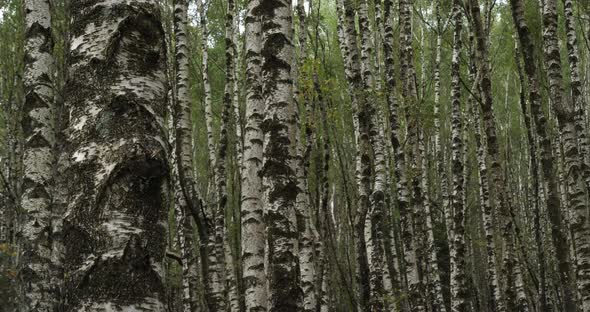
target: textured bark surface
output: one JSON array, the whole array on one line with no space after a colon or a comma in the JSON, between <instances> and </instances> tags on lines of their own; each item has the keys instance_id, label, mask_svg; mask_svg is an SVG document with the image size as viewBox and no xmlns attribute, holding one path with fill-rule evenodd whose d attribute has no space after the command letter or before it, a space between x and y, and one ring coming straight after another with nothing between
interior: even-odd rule
<instances>
[{"instance_id":1,"label":"textured bark surface","mask_svg":"<svg viewBox=\"0 0 590 312\"><path fill-rule=\"evenodd\" d=\"M209 160L209 165L212 170L210 171L213 175L213 182L215 179L214 174L214 167L216 163L216 152L214 139L213 124L212 98L211 93L211 86L209 78L209 62L208 43L209 33L207 23L207 10L203 2L204 0L196 0L197 4L197 10L199 13L200 21L201 43L202 65L202 74L205 108L205 115L207 135L207 141Z\"/></svg>"},{"instance_id":2,"label":"textured bark surface","mask_svg":"<svg viewBox=\"0 0 590 312\"><path fill-rule=\"evenodd\" d=\"M407 276L407 272L413 272L412 267L414 260L412 253L413 249L412 232L409 214L409 200L407 180L405 169L405 155L401 145L402 139L402 131L400 127L399 114L399 104L396 95L396 76L394 64L394 27L392 17L394 4L392 0L386 0L384 3L384 12L385 24L383 48L384 46L385 75L387 95L386 99L389 112L389 128L391 132L390 137L394 160L394 172L397 193L395 197L401 220L403 250L408 252L402 257L405 265L410 263L410 267L402 266L399 269L406 269L401 274L400 281L404 291L408 291ZM393 281L396 275L394 270L396 264L393 258L391 259L390 272ZM405 298L402 303L397 307L403 306L405 310L409 309L409 301ZM393 246L392 256L396 254L395 246Z\"/></svg>"},{"instance_id":3,"label":"textured bark surface","mask_svg":"<svg viewBox=\"0 0 590 312\"><path fill-rule=\"evenodd\" d=\"M495 238L495 230L493 222L493 209L490 200L490 191L487 160L487 151L484 138L482 137L481 120L481 113L476 100L472 98L471 109L471 113L473 117L473 124L476 147L476 154L478 169L479 195L479 200L481 208L484 233L486 242L486 259L487 269L486 274L490 295L488 306L492 312L499 311L506 311L499 285L499 268L497 262ZM473 32L471 32L470 41L471 41L470 74L474 89L478 88L479 80L480 79L477 75L475 49L473 45Z\"/></svg>"},{"instance_id":4,"label":"textured bark surface","mask_svg":"<svg viewBox=\"0 0 590 312\"><path fill-rule=\"evenodd\" d=\"M587 109L583 91L583 87L580 75L580 53L578 47L578 41L576 32L573 3L572 0L563 0L566 35L567 38L566 43L567 48L570 73L570 82L571 94L574 108L576 111L575 120L581 158L585 164L584 168L587 187L590 187L590 167L587 166L590 164L590 142L587 131L587 124L585 118Z\"/></svg>"},{"instance_id":5,"label":"textured bark surface","mask_svg":"<svg viewBox=\"0 0 590 312\"><path fill-rule=\"evenodd\" d=\"M51 28L51 15L49 0L23 0L25 15L25 67L24 76L25 100L23 108L24 118L22 122L24 141L23 169L24 173L20 206L23 212L23 220L21 225L19 283L24 296L20 301L22 311L51 311L58 300L58 294L54 291L56 286L50 283L52 271L56 268L52 267L52 241L54 240L51 221L54 154L53 149L55 143L54 124L54 91L53 80L54 60L52 55L53 43Z\"/></svg>"},{"instance_id":6,"label":"textured bark surface","mask_svg":"<svg viewBox=\"0 0 590 312\"><path fill-rule=\"evenodd\" d=\"M297 0L296 12L298 19L298 38L299 44L296 59L297 66L293 67L293 71L295 79L294 88L294 101L296 107L304 107L305 113L305 127L303 128L305 135L305 140L301 137L302 128L298 122L297 133L297 164L296 172L297 176L298 192L296 202L297 220L297 224L299 239L299 252L301 281L301 288L303 292L303 307L304 311L315 311L318 304L318 296L317 281L321 281L321 274L316 274L316 269L321 265L316 265L315 252L315 244L317 240L315 228L311 221L311 217L312 209L308 181L308 173L310 165L311 151L313 143L313 104L307 94L301 94L298 86L303 80L300 76L306 60L307 29L306 24L306 14L303 0Z\"/></svg>"},{"instance_id":7,"label":"textured bark surface","mask_svg":"<svg viewBox=\"0 0 590 312\"><path fill-rule=\"evenodd\" d=\"M453 216L452 233L450 248L451 274L451 307L453 312L463 312L469 310L468 295L466 276L467 276L465 254L466 250L465 237L465 209L463 199L465 191L463 188L464 184L463 141L463 137L462 133L463 127L461 105L460 63L462 44L461 34L462 30L462 13L459 0L454 0L453 5L454 39L451 68L451 142L452 186L451 201Z\"/></svg>"},{"instance_id":8,"label":"textured bark surface","mask_svg":"<svg viewBox=\"0 0 590 312\"><path fill-rule=\"evenodd\" d=\"M506 197L507 192L504 175L501 165L500 160L499 142L498 142L496 121L493 109L492 86L488 60L487 41L487 35L484 30L480 12L479 1L475 0L470 0L470 5L472 21L476 41L477 62L480 79L481 100L480 104L482 112L483 122L483 126L486 136L486 145L488 156L490 161L491 179L491 184L494 190L494 202L498 215L502 221L500 225L502 238L504 247L503 262L503 275L505 283L505 298L508 311L528 311L528 305L526 301L517 303L517 294L518 292L515 281L522 280L521 273L517 266L514 253L515 247L512 218Z\"/></svg>"},{"instance_id":9,"label":"textured bark surface","mask_svg":"<svg viewBox=\"0 0 590 312\"><path fill-rule=\"evenodd\" d=\"M87 1L72 3L71 51L69 79L66 90L66 108L70 113L65 138L64 162L66 180L62 186L69 191L64 222L64 229L67 311L134 310L165 311L163 271L162 265L166 247L166 222L167 167L163 118L166 104L165 45L158 6L155 2L135 1Z\"/></svg>"},{"instance_id":10,"label":"textured bark surface","mask_svg":"<svg viewBox=\"0 0 590 312\"><path fill-rule=\"evenodd\" d=\"M177 166L171 165L170 173L171 184L173 188L174 211L176 230L176 239L180 252L180 261L182 272L182 312L196 311L197 307L197 284L198 280L197 273L196 260L194 256L192 235L193 233L192 223L188 211L188 206L181 189ZM170 110L168 118L168 137L171 148L170 161L172 164L176 163L175 150L176 141L173 122L173 114Z\"/></svg>"},{"instance_id":11,"label":"textured bark surface","mask_svg":"<svg viewBox=\"0 0 590 312\"><path fill-rule=\"evenodd\" d=\"M448 240L452 241L452 218L451 207L449 204L449 183L447 175L447 170L445 164L445 158L443 149L441 145L440 104L441 90L440 69L442 58L442 46L444 26L442 24L440 11L441 9L441 0L436 0L435 5L435 11L437 22L437 35L436 40L434 72L433 76L434 82L434 106L433 110L434 118L434 142L437 170L440 186L440 198L438 201L442 208L445 218L445 222Z\"/></svg>"},{"instance_id":12,"label":"textured bark surface","mask_svg":"<svg viewBox=\"0 0 590 312\"><path fill-rule=\"evenodd\" d=\"M177 232L177 236L179 244L182 263L182 288L183 294L182 298L183 310L185 312L195 311L198 307L197 302L197 271L196 260L194 256L193 243L193 228L188 205L181 188L179 175L177 166L172 166L171 177L174 196L174 202ZM186 36L187 26L188 1L182 0L175 0L173 24L174 22L175 48L175 67L176 71L175 84L175 101L174 105L190 107L190 101L188 91L188 77L189 73L187 40ZM176 155L176 134L173 121L169 128L169 140L172 146L171 161L173 164L177 162ZM175 115L173 108L170 112L170 117Z\"/></svg>"},{"instance_id":13,"label":"textured bark surface","mask_svg":"<svg viewBox=\"0 0 590 312\"><path fill-rule=\"evenodd\" d=\"M241 214L242 230L241 236L242 240L242 259L245 305L246 311L251 312L267 311L267 297L264 256L265 252L265 229L263 219L262 186L261 174L263 154L263 136L261 125L263 117L264 105L262 97L261 70L260 64L261 60L261 24L260 17L257 13L260 4L259 0L249 0L245 20L246 26L246 75L247 83L246 106L246 123L244 137L244 169L241 186L242 194Z\"/></svg>"},{"instance_id":14,"label":"textured bark surface","mask_svg":"<svg viewBox=\"0 0 590 312\"><path fill-rule=\"evenodd\" d=\"M268 294L268 310L279 312L299 311L302 307L302 295L299 282L300 275L298 254L295 204L298 191L296 175L296 133L297 109L293 103L292 70L294 57L293 30L291 3L285 0L262 0L259 7L259 12L261 19L261 52L262 94L264 102L264 117L261 126L264 135L262 171L263 199L265 204L264 217L266 229L266 244L265 257L267 261L266 273Z\"/></svg>"},{"instance_id":15,"label":"textured bark surface","mask_svg":"<svg viewBox=\"0 0 590 312\"><path fill-rule=\"evenodd\" d=\"M552 143L547 132L547 120L542 110L541 97L537 65L535 58L535 51L529 28L524 18L524 6L521 0L511 1L513 19L517 31L524 63L524 71L528 79L528 96L540 148L540 157L546 208L551 225L551 237L558 263L558 272L562 290L563 310L568 311L576 311L575 293L572 286L573 280L571 273L570 255L567 236L563 229L563 216L557 178L555 174L557 168L552 149ZM523 114L527 105L523 103Z\"/></svg>"},{"instance_id":16,"label":"textured bark surface","mask_svg":"<svg viewBox=\"0 0 590 312\"><path fill-rule=\"evenodd\" d=\"M425 311L425 297L421 262L423 239L422 232L420 228L423 220L422 193L421 186L422 172L418 165L420 156L418 152L419 140L419 114L420 110L416 82L416 75L413 60L412 0L399 0L400 47L400 71L403 101L406 118L406 134L407 158L409 162L408 168L400 167L400 171L408 169L412 173L408 178L408 192L411 191L411 210L400 207L402 235L405 263L405 277L408 290L408 297L412 311ZM406 164L403 161L400 165Z\"/></svg>"},{"instance_id":17,"label":"textured bark surface","mask_svg":"<svg viewBox=\"0 0 590 312\"><path fill-rule=\"evenodd\" d=\"M371 71L371 65L368 56L362 64L359 54L355 19L356 11L352 1L344 0L343 12L341 19L344 29L343 34L344 44L341 48L341 52L345 61L345 70L349 87L352 105L356 144L355 171L356 184L358 192L357 205L357 210L354 216L353 225L354 250L357 263L355 275L358 299L357 304L357 310L362 311L369 308L370 300L370 274L365 233L366 218L370 204L369 200L371 184L370 173L369 137L368 126L370 116L367 115L367 105L366 94L362 94L364 90L370 91L366 87L366 82L372 79L363 80L363 70ZM368 22L365 17L364 29L368 28ZM366 34L364 40L370 40L370 34Z\"/></svg>"},{"instance_id":18,"label":"textured bark surface","mask_svg":"<svg viewBox=\"0 0 590 312\"><path fill-rule=\"evenodd\" d=\"M588 211L587 196L584 178L583 156L580 152L578 145L578 135L576 127L576 110L574 104L563 99L563 84L562 71L558 38L558 27L557 4L556 0L546 0L543 7L543 33L544 57L549 85L551 103L557 118L564 151L565 180L567 187L567 204L574 214L574 218L571 224L574 235L576 249L577 263L578 288L581 296L582 311L590 311L590 226L588 220Z\"/></svg>"}]
</instances>

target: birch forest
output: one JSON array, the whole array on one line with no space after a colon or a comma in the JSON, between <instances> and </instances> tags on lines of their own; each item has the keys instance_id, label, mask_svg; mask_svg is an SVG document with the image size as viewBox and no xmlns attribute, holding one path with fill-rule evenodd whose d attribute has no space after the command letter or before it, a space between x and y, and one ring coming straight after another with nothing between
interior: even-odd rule
<instances>
[{"instance_id":1,"label":"birch forest","mask_svg":"<svg viewBox=\"0 0 590 312\"><path fill-rule=\"evenodd\" d=\"M295 312L590 312L590 0L0 0L0 312Z\"/></svg>"}]
</instances>

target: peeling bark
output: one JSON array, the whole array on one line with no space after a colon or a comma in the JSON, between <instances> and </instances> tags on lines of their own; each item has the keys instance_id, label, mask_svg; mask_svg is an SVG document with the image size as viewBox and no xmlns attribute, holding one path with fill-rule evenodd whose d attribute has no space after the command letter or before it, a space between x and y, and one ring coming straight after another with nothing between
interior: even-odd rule
<instances>
[{"instance_id":1,"label":"peeling bark","mask_svg":"<svg viewBox=\"0 0 590 312\"><path fill-rule=\"evenodd\" d=\"M182 266L182 270L183 308L184 312L196 311L197 307L197 271L196 262L193 253L193 229L190 217L188 204L182 192L177 166L172 166L172 184L174 195L174 203L176 216L177 234L181 254ZM175 79L174 98L176 102L172 105L186 106L190 106L190 101L188 91L188 51L186 34L187 22L188 1L184 0L175 0L174 13L175 57L176 76ZM174 127L174 121L169 128L174 140L170 140L172 145L172 163L176 163L176 141ZM174 116L174 112L170 111L170 117Z\"/></svg>"},{"instance_id":2,"label":"peeling bark","mask_svg":"<svg viewBox=\"0 0 590 312\"><path fill-rule=\"evenodd\" d=\"M299 285L299 268L296 213L297 182L296 175L296 132L297 110L293 101L292 74L291 70L294 58L293 31L291 3L285 0L262 0L259 7L259 13L261 18L262 92L264 103L264 115L261 127L264 135L262 169L263 201L265 205L264 217L267 234L265 256L268 264L266 268L268 296L268 310L279 312L299 311L302 307L302 295Z\"/></svg>"},{"instance_id":3,"label":"peeling bark","mask_svg":"<svg viewBox=\"0 0 590 312\"><path fill-rule=\"evenodd\" d=\"M69 80L66 89L66 109L70 112L63 153L64 175L68 179L60 186L70 191L64 220L66 311L125 310L165 311L163 262L166 248L166 197L168 185L165 137L163 119L166 103L165 44L158 6L154 2L116 0L108 2L89 1L72 3L73 15Z\"/></svg>"},{"instance_id":4,"label":"peeling bark","mask_svg":"<svg viewBox=\"0 0 590 312\"><path fill-rule=\"evenodd\" d=\"M48 0L23 0L25 15L25 64L24 77L25 99L23 109L24 118L22 124L24 138L23 155L23 170L24 174L20 206L23 211L23 219L21 224L19 282L23 297L20 302L22 311L52 311L59 300L56 290L57 285L52 285L50 282L56 263L52 263L52 241L59 238L53 236L52 219L53 168L54 158L53 150L55 143L54 122L54 88L53 81L54 59L52 55L53 43L52 37L50 4Z\"/></svg>"}]
</instances>

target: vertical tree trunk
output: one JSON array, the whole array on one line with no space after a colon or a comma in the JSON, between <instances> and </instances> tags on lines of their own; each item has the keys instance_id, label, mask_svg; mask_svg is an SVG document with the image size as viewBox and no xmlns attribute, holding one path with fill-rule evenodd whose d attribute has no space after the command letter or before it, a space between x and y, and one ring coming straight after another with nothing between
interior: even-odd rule
<instances>
[{"instance_id":1,"label":"vertical tree trunk","mask_svg":"<svg viewBox=\"0 0 590 312\"><path fill-rule=\"evenodd\" d=\"M73 15L69 82L67 86L66 107L70 112L69 126L66 132L63 162L67 164L63 175L68 178L61 187L70 190L64 224L67 310L74 311L111 309L165 311L164 284L162 266L166 247L165 206L167 184L165 139L162 129L166 101L165 60L164 36L157 4L137 1L121 1L101 2L72 2Z\"/></svg>"},{"instance_id":2,"label":"vertical tree trunk","mask_svg":"<svg viewBox=\"0 0 590 312\"><path fill-rule=\"evenodd\" d=\"M260 4L259 0L249 0L245 19L246 27L245 37L246 41L246 77L247 81L246 108L246 123L244 141L244 172L242 176L242 201L241 205L242 215L242 258L245 304L246 312L266 311L267 305L267 296L264 255L265 247L265 230L263 218L262 183L263 136L261 125L263 117L264 103L262 97L261 70L261 23L260 16L256 14Z\"/></svg>"},{"instance_id":3,"label":"vertical tree trunk","mask_svg":"<svg viewBox=\"0 0 590 312\"><path fill-rule=\"evenodd\" d=\"M587 196L583 174L583 157L578 147L578 135L576 127L576 110L574 104L563 100L563 87L559 46L558 42L557 7L556 0L546 0L543 9L543 24L544 28L543 37L545 62L549 84L551 102L555 111L561 136L563 140L567 189L568 194L567 198L569 207L573 210L575 216L572 224L577 254L577 265L578 287L581 294L583 311L590 311L590 227L588 223L587 202Z\"/></svg>"},{"instance_id":4,"label":"vertical tree trunk","mask_svg":"<svg viewBox=\"0 0 590 312\"><path fill-rule=\"evenodd\" d=\"M472 99L471 111L473 118L473 122L479 177L479 196L482 213L483 225L486 242L486 257L488 286L490 294L489 305L491 312L499 312L506 311L505 305L502 297L502 293L499 288L499 278L496 253L495 234L495 229L493 221L493 213L492 206L490 202L490 196L487 160L487 153L485 143L482 137L481 120L480 114L478 106L478 100ZM471 41L471 49L470 74L473 85L473 90L478 90L480 75L477 75L475 49ZM470 40L473 41L472 35L471 31Z\"/></svg>"},{"instance_id":5,"label":"vertical tree trunk","mask_svg":"<svg viewBox=\"0 0 590 312\"><path fill-rule=\"evenodd\" d=\"M558 187L558 180L555 174L555 160L552 149L552 143L547 132L547 120L542 110L541 98L537 65L535 59L535 51L528 26L524 18L524 6L521 0L511 1L514 24L518 33L521 50L524 61L524 70L528 78L529 100L537 134L539 141L543 180L546 197L545 203L551 226L552 241L558 263L559 275L559 280L563 290L562 298L565 311L576 311L575 292L572 288L573 280L571 274L570 254L566 234L563 230L563 218L560 206L561 199Z\"/></svg>"},{"instance_id":6,"label":"vertical tree trunk","mask_svg":"<svg viewBox=\"0 0 590 312\"><path fill-rule=\"evenodd\" d=\"M303 0L298 0L296 9L299 25L298 33L299 47L297 57L297 66L293 68L294 76L298 78L294 86L294 99L296 108L301 100L303 101L302 105L305 109L305 142L301 137L301 128L298 124L297 133L297 166L296 170L298 187L297 202L297 224L299 235L299 255L301 275L301 286L303 293L303 305L304 311L315 311L318 303L316 288L316 269L314 244L315 240L313 226L310 218L311 214L311 205L307 175L309 170L312 142L312 106L307 95L302 95L299 89L298 84L302 81L300 72L304 67L306 56L307 34L305 6Z\"/></svg>"},{"instance_id":7,"label":"vertical tree trunk","mask_svg":"<svg viewBox=\"0 0 590 312\"><path fill-rule=\"evenodd\" d=\"M451 283L452 311L457 312L463 312L469 310L465 253L466 248L465 239L465 210L463 198L465 192L463 186L465 177L464 173L462 132L463 128L461 105L460 63L462 44L461 36L462 28L462 14L460 4L458 0L453 0L453 6L454 40L451 69L451 105L452 117L451 115L452 141L452 178L453 188L451 196L451 200L453 215L453 234L450 246L451 276Z\"/></svg>"},{"instance_id":8,"label":"vertical tree trunk","mask_svg":"<svg viewBox=\"0 0 590 312\"><path fill-rule=\"evenodd\" d=\"M440 272L438 262L437 252L434 239L434 220L433 216L434 212L431 206L429 197L430 191L428 180L425 177L422 181L422 188L424 191L424 205L426 221L427 243L426 247L429 287L429 295L430 301L428 304L430 312L446 312L446 308L442 292L442 286L440 278ZM426 159L426 153L424 145L424 141L420 141L420 151L422 160L422 168L423 172L428 172L428 165Z\"/></svg>"},{"instance_id":9,"label":"vertical tree trunk","mask_svg":"<svg viewBox=\"0 0 590 312\"><path fill-rule=\"evenodd\" d=\"M519 50L516 44L515 58L520 84L519 100L525 125L527 137L527 142L529 146L529 157L530 165L529 170L531 177L532 198L533 224L534 238L536 242L538 262L539 281L537 286L538 292L538 300L540 311L548 311L546 280L545 250L543 243L539 202L539 179L538 174L539 170L537 160L536 141L533 132L530 117L527 112L525 89L525 83L521 68ZM506 99L508 96L508 78L506 81ZM528 188L528 178L525 186Z\"/></svg>"},{"instance_id":10,"label":"vertical tree trunk","mask_svg":"<svg viewBox=\"0 0 590 312\"><path fill-rule=\"evenodd\" d=\"M583 92L579 64L580 56L578 48L578 43L573 12L573 4L571 0L563 0L564 6L565 25L567 40L566 48L567 46L570 75L570 85L573 104L576 111L575 121L579 143L581 158L585 165L586 184L590 188L590 173L588 167L590 160L590 142L588 137L587 128L585 120L586 103Z\"/></svg>"},{"instance_id":11,"label":"vertical tree trunk","mask_svg":"<svg viewBox=\"0 0 590 312\"><path fill-rule=\"evenodd\" d=\"M265 204L266 244L265 256L268 262L267 268L268 310L272 312L300 311L302 304L302 296L299 286L299 263L297 245L297 233L295 209L296 197L298 192L295 166L296 162L296 131L297 111L293 104L293 95L291 66L293 66L294 54L291 3L284 0L262 0L258 12L261 18L262 92L265 108L263 121L261 125L264 136L262 169L263 199Z\"/></svg>"},{"instance_id":12,"label":"vertical tree trunk","mask_svg":"<svg viewBox=\"0 0 590 312\"><path fill-rule=\"evenodd\" d=\"M344 23L345 50L341 51L345 60L347 80L349 85L353 112L353 121L355 130L356 152L356 168L355 173L358 192L357 211L354 216L353 225L354 248L357 262L356 272L357 290L358 295L357 310L362 311L369 308L370 294L370 285L368 261L365 234L365 221L369 206L370 184L370 169L369 142L367 106L367 102L363 93L364 87L361 66L357 44L357 34L355 26L355 10L351 0L344 0L344 15L342 19ZM365 66L371 63L365 62ZM364 69L370 70L370 66ZM363 27L368 27L367 23Z\"/></svg>"},{"instance_id":13,"label":"vertical tree trunk","mask_svg":"<svg viewBox=\"0 0 590 312\"><path fill-rule=\"evenodd\" d=\"M174 195L174 203L177 223L178 239L180 246L182 265L183 305L184 312L194 311L197 307L197 290L196 263L193 254L193 234L190 216L186 200L183 195L178 174L178 168L173 165L172 174L172 184ZM176 94L172 97L175 101L174 105L178 105L182 107L190 107L190 101L188 91L188 51L186 33L187 24L188 2L184 0L175 0L174 13L175 57L176 66L175 89ZM173 163L176 163L176 141L174 138L173 145ZM170 137L175 137L173 123L169 130L173 133ZM175 115L172 111L170 115Z\"/></svg>"},{"instance_id":14,"label":"vertical tree trunk","mask_svg":"<svg viewBox=\"0 0 590 312\"><path fill-rule=\"evenodd\" d=\"M451 208L449 204L449 183L446 170L444 153L441 145L440 104L441 91L440 70L442 55L443 26L441 21L440 8L440 0L436 0L435 5L435 11L437 22L437 35L435 52L434 75L434 135L435 153L438 177L440 185L439 203L441 206L444 214L448 240L450 243L452 240L452 217Z\"/></svg>"},{"instance_id":15,"label":"vertical tree trunk","mask_svg":"<svg viewBox=\"0 0 590 312\"><path fill-rule=\"evenodd\" d=\"M209 160L209 164L210 168L214 168L216 161L216 152L214 140L213 125L212 99L211 94L211 87L209 79L208 42L209 38L209 34L207 26L207 10L203 2L205 0L196 0L197 4L197 11L199 12L200 20L201 49L202 59L202 74L204 94L207 141ZM216 179L213 175L213 181ZM214 173L214 169L210 171Z\"/></svg>"},{"instance_id":16,"label":"vertical tree trunk","mask_svg":"<svg viewBox=\"0 0 590 312\"><path fill-rule=\"evenodd\" d=\"M182 300L183 312L195 311L198 307L197 300L197 269L192 247L193 243L192 241L193 233L192 225L188 209L187 203L181 189L177 166L171 166L171 185L173 188L173 202L175 215L176 235L180 251L180 258L182 274ZM171 163L176 163L176 141L173 122L173 113L170 109L168 121L169 142L172 147L170 159Z\"/></svg>"},{"instance_id":17,"label":"vertical tree trunk","mask_svg":"<svg viewBox=\"0 0 590 312\"><path fill-rule=\"evenodd\" d=\"M57 238L53 237L51 220L52 206L54 153L53 148L55 143L53 105L54 90L53 81L54 59L52 55L53 46L50 4L48 0L23 0L25 15L25 65L24 78L25 98L23 110L24 116L22 123L23 134L25 139L24 144L23 167L24 171L22 195L20 205L23 211L22 234L20 241L20 260L19 279L22 295L20 304L23 311L52 311L58 301L58 296L50 282L52 271L52 241Z\"/></svg>"},{"instance_id":18,"label":"vertical tree trunk","mask_svg":"<svg viewBox=\"0 0 590 312\"><path fill-rule=\"evenodd\" d=\"M384 20L385 18L384 40L383 44L384 48L386 87L387 93L386 99L389 110L389 118L391 135L390 136L394 159L394 173L396 180L396 205L399 210L401 222L402 235L401 239L404 253L403 259L404 265L399 268L405 270L401 275L401 283L405 291L409 291L408 284L408 277L413 278L415 269L414 264L415 260L413 252L414 248L412 237L411 218L409 208L409 197L408 184L405 169L405 155L401 145L402 139L402 132L400 128L400 123L398 118L399 106L396 94L396 84L394 62L394 38L392 14L394 5L393 0L384 0ZM403 297L402 305L405 311L410 309L410 301L407 297ZM390 262L395 261L392 258Z\"/></svg>"},{"instance_id":19,"label":"vertical tree trunk","mask_svg":"<svg viewBox=\"0 0 590 312\"><path fill-rule=\"evenodd\" d=\"M402 85L402 92L406 113L407 135L406 139L408 147L407 158L411 160L409 170L412 174L408 185L411 189L412 210L404 214L400 206L400 212L402 220L402 237L404 249L406 272L405 272L408 290L408 297L412 311L420 312L425 310L424 293L422 277L421 262L423 240L420 227L422 223L423 213L421 187L422 174L418 168L419 160L418 146L419 142L419 105L416 82L416 77L413 62L412 6L413 0L399 0L400 43L400 73ZM402 166L401 170L406 170Z\"/></svg>"},{"instance_id":20,"label":"vertical tree trunk","mask_svg":"<svg viewBox=\"0 0 590 312\"><path fill-rule=\"evenodd\" d=\"M494 188L495 200L495 204L501 220L502 236L504 246L503 269L503 273L506 283L506 291L505 298L508 311L528 311L528 303L524 301L517 302L517 297L522 298L521 294L517 294L518 290L515 281L522 280L519 269L515 268L517 264L515 260L514 250L515 246L512 220L509 207L506 198L506 187L500 162L499 147L496 128L496 122L493 110L493 101L487 51L487 35L484 31L482 24L478 0L470 0L470 4L472 24L476 38L476 44L479 74L481 78L480 86L482 97L480 103L482 111L483 121L486 137L486 141L487 151L490 159L492 178L492 184Z\"/></svg>"}]
</instances>

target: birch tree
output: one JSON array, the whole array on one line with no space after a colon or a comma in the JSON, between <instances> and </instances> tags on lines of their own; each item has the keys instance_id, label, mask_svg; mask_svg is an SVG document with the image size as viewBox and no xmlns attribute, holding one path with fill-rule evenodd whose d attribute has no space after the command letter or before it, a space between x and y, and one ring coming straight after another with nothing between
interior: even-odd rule
<instances>
[{"instance_id":1,"label":"birch tree","mask_svg":"<svg viewBox=\"0 0 590 312\"><path fill-rule=\"evenodd\" d=\"M266 232L266 246L265 255L268 265L265 269L267 278L266 285L268 292L268 311L299 311L302 305L302 296L299 286L299 267L295 205L297 193L297 186L295 165L296 147L296 128L297 113L293 103L292 75L291 70L294 54L291 4L284 0L261 0L259 12L261 20L261 61L262 95L264 103L264 116L261 126L264 137L263 146L262 172L263 200L265 204L264 216Z\"/></svg>"},{"instance_id":2,"label":"birch tree","mask_svg":"<svg viewBox=\"0 0 590 312\"><path fill-rule=\"evenodd\" d=\"M532 42L529 28L524 18L524 7L521 0L511 1L513 19L517 31L524 63L524 70L528 79L529 101L537 135L539 139L542 175L544 182L544 188L547 196L545 201L549 220L552 225L551 232L553 245L558 262L559 272L559 279L561 283L563 294L564 309L568 311L576 311L576 306L572 284L571 268L569 256L569 249L566 235L562 230L563 218L557 178L555 174L555 158L552 152L552 143L547 131L547 119L542 111L541 98L537 65L535 58L535 50ZM523 103L523 109L527 105Z\"/></svg>"},{"instance_id":3,"label":"birch tree","mask_svg":"<svg viewBox=\"0 0 590 312\"><path fill-rule=\"evenodd\" d=\"M163 274L162 267L166 247L165 204L167 184L165 140L163 134L163 117L166 103L165 46L158 5L136 1L112 1L99 3L91 2L72 4L73 20L71 31L71 64L66 93L66 109L70 112L62 161L65 167L64 175L68 178L61 187L68 189L69 200L64 220L66 310L79 311L111 309L165 311Z\"/></svg>"},{"instance_id":4,"label":"birch tree","mask_svg":"<svg viewBox=\"0 0 590 312\"><path fill-rule=\"evenodd\" d=\"M20 258L22 264L19 271L19 280L24 296L20 302L22 311L51 311L58 300L58 295L55 291L56 285L51 285L49 281L56 264L52 263L52 242L55 238L52 232L52 207L54 152L55 137L54 130L54 94L53 79L54 61L52 53L53 43L51 25L50 3L46 0L24 0L23 4L25 12L25 67L24 76L25 98L23 110L24 116L22 123L24 140L23 171L23 190L20 204L24 214L22 224L21 253Z\"/></svg>"},{"instance_id":5,"label":"birch tree","mask_svg":"<svg viewBox=\"0 0 590 312\"><path fill-rule=\"evenodd\" d=\"M452 114L451 118L452 138L452 155L451 159L452 165L452 189L451 200L453 216L453 234L451 238L450 250L451 258L451 284L452 310L456 312L464 311L468 311L469 304L467 301L467 289L465 261L465 209L463 201L464 191L463 186L465 177L464 174L462 131L463 127L461 101L460 68L460 63L462 44L461 34L462 30L462 14L459 1L455 0L453 4L454 39L451 70L451 106Z\"/></svg>"},{"instance_id":6,"label":"birch tree","mask_svg":"<svg viewBox=\"0 0 590 312\"><path fill-rule=\"evenodd\" d=\"M249 0L247 8L246 19L246 75L247 83L246 106L246 123L244 141L244 173L242 177L242 199L241 203L242 219L242 259L245 303L246 311L252 312L257 311L266 311L267 305L267 294L264 256L265 252L265 229L263 217L264 206L262 200L262 182L261 175L263 155L263 133L261 127L264 110L264 104L262 96L261 71L261 20L257 12L260 2L256 0Z\"/></svg>"},{"instance_id":7,"label":"birch tree","mask_svg":"<svg viewBox=\"0 0 590 312\"><path fill-rule=\"evenodd\" d=\"M543 35L544 59L549 83L551 103L558 121L559 130L562 140L564 151L566 179L568 196L567 195L568 205L575 215L572 225L576 244L578 286L581 296L582 311L590 311L590 256L588 247L590 230L587 218L587 196L583 174L583 156L580 152L578 145L578 137L575 118L576 112L574 104L563 99L563 82L561 70L561 63L557 32L558 27L557 4L555 0L546 0L543 7Z\"/></svg>"}]
</instances>

